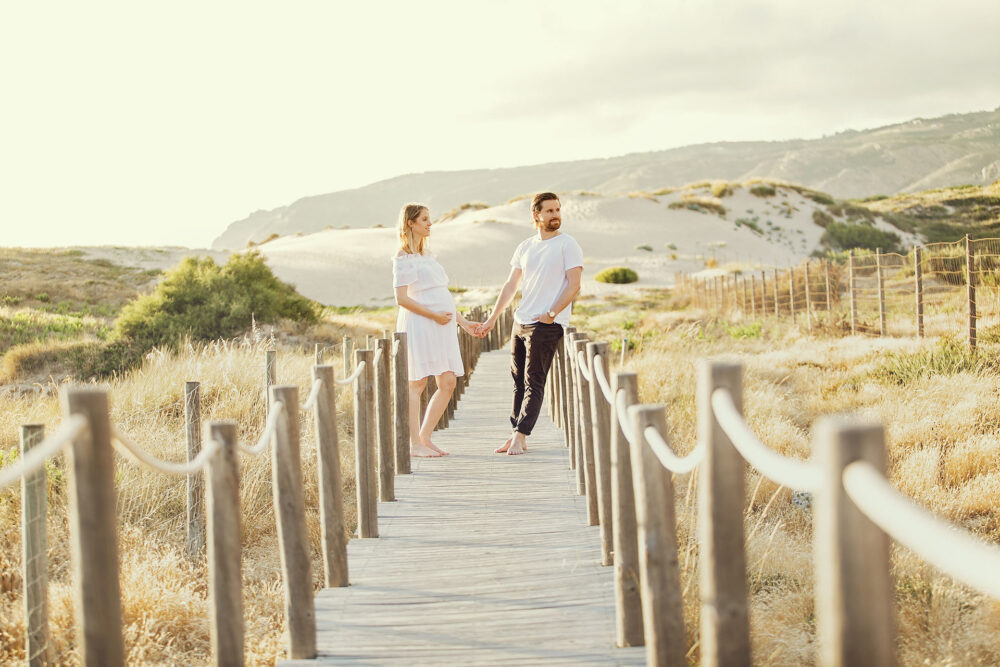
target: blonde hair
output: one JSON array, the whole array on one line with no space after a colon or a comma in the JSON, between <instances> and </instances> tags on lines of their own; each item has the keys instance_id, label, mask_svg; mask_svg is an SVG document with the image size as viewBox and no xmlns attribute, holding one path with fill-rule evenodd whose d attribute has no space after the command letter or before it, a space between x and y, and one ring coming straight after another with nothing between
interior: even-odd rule
<instances>
[{"instance_id":1,"label":"blonde hair","mask_svg":"<svg viewBox=\"0 0 1000 667\"><path fill-rule=\"evenodd\" d=\"M425 238L422 237L418 239L414 237L412 230L407 223L414 221L419 217L422 211L429 210L427 206L419 203L408 203L401 208L398 227L398 233L401 250L408 254L423 254L425 247Z\"/></svg>"}]
</instances>

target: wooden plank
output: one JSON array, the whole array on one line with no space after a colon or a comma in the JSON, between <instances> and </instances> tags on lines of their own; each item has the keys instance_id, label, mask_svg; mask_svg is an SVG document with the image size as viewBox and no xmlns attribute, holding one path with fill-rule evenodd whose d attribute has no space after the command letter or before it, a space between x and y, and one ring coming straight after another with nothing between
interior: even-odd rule
<instances>
[{"instance_id":1,"label":"wooden plank","mask_svg":"<svg viewBox=\"0 0 1000 667\"><path fill-rule=\"evenodd\" d=\"M438 664L571 665L644 664L642 648L616 648L613 572L602 567L599 528L587 526L587 499L575 494L576 474L567 467L568 452L562 436L546 413L541 415L530 439L526 456L493 455L495 443L508 433L509 352L501 351L481 355L475 380L469 386L448 429L435 436L453 453L447 458L413 459L413 474L396 477L396 503L378 503L380 540L353 540L347 545L352 574L350 587L320 590L315 600L317 624L317 659L307 664ZM303 661L288 660L279 665L306 665Z\"/></svg>"}]
</instances>

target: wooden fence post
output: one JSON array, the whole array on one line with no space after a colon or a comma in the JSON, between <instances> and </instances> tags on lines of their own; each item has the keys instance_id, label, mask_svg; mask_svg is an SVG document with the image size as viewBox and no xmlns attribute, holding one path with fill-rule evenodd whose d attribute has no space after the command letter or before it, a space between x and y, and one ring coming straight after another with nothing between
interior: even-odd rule
<instances>
[{"instance_id":1,"label":"wooden fence post","mask_svg":"<svg viewBox=\"0 0 1000 667\"><path fill-rule=\"evenodd\" d=\"M344 513L342 479L336 416L337 387L335 383L333 366L322 365L313 367L313 379L322 382L314 410L319 484L321 531L325 587L343 587L349 585L347 553L347 537Z\"/></svg>"},{"instance_id":2,"label":"wooden fence post","mask_svg":"<svg viewBox=\"0 0 1000 667\"><path fill-rule=\"evenodd\" d=\"M314 365L318 366L323 364L323 348L320 343L316 343L314 347Z\"/></svg>"},{"instance_id":3,"label":"wooden fence post","mask_svg":"<svg viewBox=\"0 0 1000 667\"><path fill-rule=\"evenodd\" d=\"M393 422L392 413L393 409L390 384L392 344L387 338L380 338L375 341L377 348L381 353L379 361L375 369L376 380L375 407L377 426L379 489L379 500L386 502L395 501L394 490L395 462L395 444L393 440Z\"/></svg>"},{"instance_id":4,"label":"wooden fence post","mask_svg":"<svg viewBox=\"0 0 1000 667\"><path fill-rule=\"evenodd\" d=\"M578 495L586 495L586 461L584 453L584 446L581 422L583 418L581 411L581 383L579 364L576 355L576 341L587 338L583 332L576 332L570 335L569 342L566 348L567 354L571 368L571 401L573 408L573 418L570 423L573 434L573 460L575 465Z\"/></svg>"},{"instance_id":5,"label":"wooden fence post","mask_svg":"<svg viewBox=\"0 0 1000 667\"><path fill-rule=\"evenodd\" d=\"M310 659L316 656L316 626L313 596L310 549L305 518L304 496L300 449L298 388L294 386L274 386L271 390L272 402L281 402L285 407L278 420L272 452L273 495L283 569L284 595L289 634L288 656L292 659Z\"/></svg>"},{"instance_id":6,"label":"wooden fence post","mask_svg":"<svg viewBox=\"0 0 1000 667\"><path fill-rule=\"evenodd\" d=\"M583 464L580 454L578 420L579 422L577 399L577 366L573 357L574 341L585 334L574 331L564 334L564 358L567 368L567 399L568 429L570 453L570 469L576 471L577 489L577 495L583 495L585 491Z\"/></svg>"},{"instance_id":7,"label":"wooden fence post","mask_svg":"<svg viewBox=\"0 0 1000 667\"><path fill-rule=\"evenodd\" d=\"M354 349L353 348L353 339L349 336L343 336L342 349L344 369L344 373L345 377L349 376L353 371L353 366L352 362Z\"/></svg>"},{"instance_id":8,"label":"wooden fence post","mask_svg":"<svg viewBox=\"0 0 1000 667\"><path fill-rule=\"evenodd\" d=\"M828 315L831 313L832 309L830 272L829 261L827 260L823 262L825 270L825 286L826 308Z\"/></svg>"},{"instance_id":9,"label":"wooden fence post","mask_svg":"<svg viewBox=\"0 0 1000 667\"><path fill-rule=\"evenodd\" d=\"M889 538L858 509L847 495L842 480L843 469L853 461L864 460L884 472L885 468L884 432L881 426L856 422L844 417L823 417L816 425L815 459L821 467L822 483L815 500L816 625L819 644L818 664L828 667L862 667L894 664L893 611L893 588L889 571Z\"/></svg>"},{"instance_id":10,"label":"wooden fence post","mask_svg":"<svg viewBox=\"0 0 1000 667\"><path fill-rule=\"evenodd\" d=\"M63 390L64 413L68 416L79 414L87 419L90 428L81 433L67 450L67 468L69 472L70 521L77 624L82 664L86 667L116 667L124 665L116 506L108 395L105 390L76 387Z\"/></svg>"},{"instance_id":11,"label":"wooden fence post","mask_svg":"<svg viewBox=\"0 0 1000 667\"><path fill-rule=\"evenodd\" d=\"M773 271L773 288L774 308L774 312L776 319L780 318L779 290L778 271L776 267Z\"/></svg>"},{"instance_id":12,"label":"wooden fence post","mask_svg":"<svg viewBox=\"0 0 1000 667\"><path fill-rule=\"evenodd\" d=\"M588 525L593 526L598 525L599 521L596 475L596 457L592 419L591 392L584 374L588 369L585 363L580 363L579 358L580 353L586 354L588 342L586 336L574 341L573 350L578 363L578 398L580 431L585 475L585 490L587 498Z\"/></svg>"},{"instance_id":13,"label":"wooden fence post","mask_svg":"<svg viewBox=\"0 0 1000 667\"><path fill-rule=\"evenodd\" d=\"M572 406L573 391L572 386L572 366L568 360L569 348L568 342L575 331L575 327L570 326L564 328L564 335L560 341L557 352L560 356L560 362L562 393L562 415L565 444L569 451L569 468L574 471L576 467L575 458L575 441L573 436L574 412Z\"/></svg>"},{"instance_id":14,"label":"wooden fence post","mask_svg":"<svg viewBox=\"0 0 1000 667\"><path fill-rule=\"evenodd\" d=\"M729 392L738 411L742 414L742 366L739 362L701 361L698 368L697 412L699 439L705 449L698 482L698 536L701 580L700 585L701 607L701 664L707 667L749 666L751 662L743 520L745 462L717 421L711 403L712 393L718 388Z\"/></svg>"},{"instance_id":15,"label":"wooden fence post","mask_svg":"<svg viewBox=\"0 0 1000 667\"><path fill-rule=\"evenodd\" d=\"M886 336L886 310L884 288L884 282L882 260L882 252L880 248L876 248L876 255L877 284L878 292L879 317L880 327L880 336Z\"/></svg>"},{"instance_id":16,"label":"wooden fence post","mask_svg":"<svg viewBox=\"0 0 1000 667\"><path fill-rule=\"evenodd\" d=\"M397 332L393 334L395 354L393 356L393 370L392 375L393 383L394 425L393 429L395 446L395 468L397 474L408 474L412 473L409 444L410 436L409 430L408 363L406 332Z\"/></svg>"},{"instance_id":17,"label":"wooden fence post","mask_svg":"<svg viewBox=\"0 0 1000 667\"><path fill-rule=\"evenodd\" d=\"M922 267L922 254L920 246L914 246L915 291L916 305L916 327L918 337L924 337L924 315L923 292Z\"/></svg>"},{"instance_id":18,"label":"wooden fence post","mask_svg":"<svg viewBox=\"0 0 1000 667\"><path fill-rule=\"evenodd\" d=\"M210 436L220 446L205 467L208 542L207 557L211 603L211 642L214 665L241 667L244 663L244 637L241 568L242 547L237 440L237 425L233 422L213 422L210 426Z\"/></svg>"},{"instance_id":19,"label":"wooden fence post","mask_svg":"<svg viewBox=\"0 0 1000 667\"><path fill-rule=\"evenodd\" d=\"M47 518L47 474L44 466L38 470L23 476L21 480L22 504L22 539L24 579L23 583L26 632L25 637L25 654L29 667L39 667L52 663L52 653L49 646L48 597ZM32 449L44 440L44 426L40 424L28 424L21 427L21 459Z\"/></svg>"},{"instance_id":20,"label":"wooden fence post","mask_svg":"<svg viewBox=\"0 0 1000 667\"><path fill-rule=\"evenodd\" d=\"M646 652L646 664L661 667L686 665L686 638L683 620L683 603L677 549L674 487L671 473L664 468L645 440L644 431L647 426L654 426L666 438L665 408L661 405L653 406L638 405L629 408L630 426L635 439L630 442L638 531L641 594Z\"/></svg>"},{"instance_id":21,"label":"wooden fence post","mask_svg":"<svg viewBox=\"0 0 1000 667\"><path fill-rule=\"evenodd\" d=\"M193 559L201 556L205 548L205 539L204 476L196 473L187 476L186 481L187 486L186 493L187 502L186 545L188 557ZM187 456L189 461L194 459L202 449L200 410L200 382L185 382L185 417Z\"/></svg>"},{"instance_id":22,"label":"wooden fence post","mask_svg":"<svg viewBox=\"0 0 1000 667\"><path fill-rule=\"evenodd\" d=\"M276 384L276 350L265 350L264 387L265 416L269 413L271 406L271 397L270 388Z\"/></svg>"},{"instance_id":23,"label":"wooden fence post","mask_svg":"<svg viewBox=\"0 0 1000 667\"><path fill-rule=\"evenodd\" d=\"M373 352L369 350L355 350L355 365L364 363L365 367L356 380L354 402L356 477L358 519L358 533L361 538L371 538L378 537L375 465L374 452L375 426L373 416L374 386Z\"/></svg>"},{"instance_id":24,"label":"wooden fence post","mask_svg":"<svg viewBox=\"0 0 1000 667\"><path fill-rule=\"evenodd\" d=\"M805 308L807 323L807 329L811 331L812 325L812 307L810 291L810 282L809 261L805 261L804 266L805 294Z\"/></svg>"},{"instance_id":25,"label":"wooden fence post","mask_svg":"<svg viewBox=\"0 0 1000 667\"><path fill-rule=\"evenodd\" d=\"M851 330L852 335L856 334L857 328L856 294L855 285L854 256L854 250L850 249L848 256L849 280L850 310Z\"/></svg>"},{"instance_id":26,"label":"wooden fence post","mask_svg":"<svg viewBox=\"0 0 1000 667\"><path fill-rule=\"evenodd\" d=\"M623 430L630 425L620 423L616 407L611 408L611 461L613 473L612 482L614 575L616 606L616 633L617 645L621 647L644 645L644 634L640 591L636 513L630 447ZM636 373L617 372L612 379L613 396L617 397L619 392L623 393L626 408L638 401L638 382Z\"/></svg>"},{"instance_id":27,"label":"wooden fence post","mask_svg":"<svg viewBox=\"0 0 1000 667\"><path fill-rule=\"evenodd\" d=\"M750 279L751 279L750 288L750 300L752 313L755 318L758 316L757 312L756 289L757 287L756 282L756 276L753 274L751 274Z\"/></svg>"},{"instance_id":28,"label":"wooden fence post","mask_svg":"<svg viewBox=\"0 0 1000 667\"><path fill-rule=\"evenodd\" d=\"M586 355L592 380L590 384L590 395L592 431L592 440L594 445L598 517L601 540L601 565L606 566L612 565L613 541L612 534L613 528L611 486L610 429L610 407L597 380L597 369L599 363L605 377L609 376L608 345L605 341L586 344Z\"/></svg>"},{"instance_id":29,"label":"wooden fence post","mask_svg":"<svg viewBox=\"0 0 1000 667\"><path fill-rule=\"evenodd\" d=\"M790 299L789 308L790 316L793 323L795 322L796 312L795 304L794 275L794 267L790 267L788 271L789 283L789 295Z\"/></svg>"},{"instance_id":30,"label":"wooden fence post","mask_svg":"<svg viewBox=\"0 0 1000 667\"><path fill-rule=\"evenodd\" d=\"M968 300L969 328L968 341L970 349L975 350L977 346L977 318L976 295L975 253L974 244L967 233L965 237L966 255L966 271Z\"/></svg>"}]
</instances>

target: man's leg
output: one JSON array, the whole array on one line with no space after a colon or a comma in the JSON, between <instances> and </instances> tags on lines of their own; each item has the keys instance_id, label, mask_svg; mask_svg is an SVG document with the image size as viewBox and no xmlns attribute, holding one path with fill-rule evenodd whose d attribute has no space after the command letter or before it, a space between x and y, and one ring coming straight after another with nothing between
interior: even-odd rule
<instances>
[{"instance_id":1,"label":"man's leg","mask_svg":"<svg viewBox=\"0 0 1000 667\"><path fill-rule=\"evenodd\" d=\"M521 454L526 448L526 437L530 435L544 402L544 388L546 379L557 345L563 334L562 326L555 324L550 325L538 324L525 340L526 356L523 384L524 392L520 414L515 425L515 435L507 454Z\"/></svg>"},{"instance_id":2,"label":"man's leg","mask_svg":"<svg viewBox=\"0 0 1000 667\"><path fill-rule=\"evenodd\" d=\"M516 428L517 421L522 409L523 398L525 390L524 379L526 355L525 334L525 327L515 322L513 326L511 341L511 364L510 368L513 381L513 402L510 420L512 429ZM513 439L509 439L502 446L496 449L494 453L507 453Z\"/></svg>"}]
</instances>

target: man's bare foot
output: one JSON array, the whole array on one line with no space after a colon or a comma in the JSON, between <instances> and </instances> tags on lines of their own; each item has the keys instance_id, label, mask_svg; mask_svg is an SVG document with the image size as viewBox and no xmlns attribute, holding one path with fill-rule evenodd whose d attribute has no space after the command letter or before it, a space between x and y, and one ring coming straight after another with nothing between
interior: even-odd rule
<instances>
[{"instance_id":1,"label":"man's bare foot","mask_svg":"<svg viewBox=\"0 0 1000 667\"><path fill-rule=\"evenodd\" d=\"M439 456L445 456L449 455L449 452L438 447L428 440L429 441L423 442L423 446L433 451L438 453Z\"/></svg>"},{"instance_id":2,"label":"man's bare foot","mask_svg":"<svg viewBox=\"0 0 1000 667\"><path fill-rule=\"evenodd\" d=\"M410 453L411 457L420 457L425 458L440 457L441 454L421 444L419 445L410 445Z\"/></svg>"},{"instance_id":3,"label":"man's bare foot","mask_svg":"<svg viewBox=\"0 0 1000 667\"><path fill-rule=\"evenodd\" d=\"M494 453L502 454L507 453L512 444L513 438L509 438L504 445L494 450Z\"/></svg>"},{"instance_id":4,"label":"man's bare foot","mask_svg":"<svg viewBox=\"0 0 1000 667\"><path fill-rule=\"evenodd\" d=\"M507 451L507 455L518 455L526 453L527 449L527 445L519 439L515 438L512 441Z\"/></svg>"}]
</instances>

